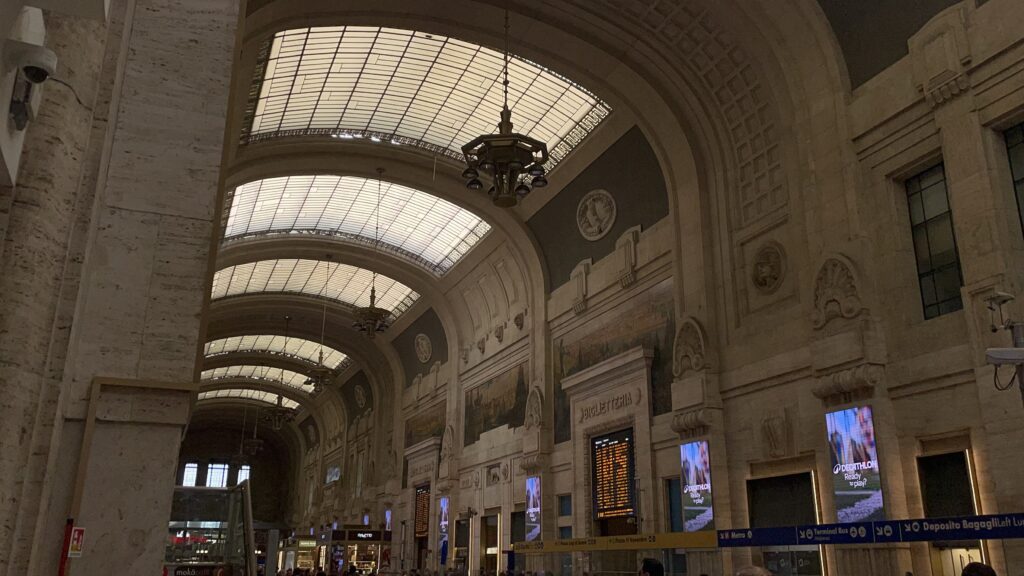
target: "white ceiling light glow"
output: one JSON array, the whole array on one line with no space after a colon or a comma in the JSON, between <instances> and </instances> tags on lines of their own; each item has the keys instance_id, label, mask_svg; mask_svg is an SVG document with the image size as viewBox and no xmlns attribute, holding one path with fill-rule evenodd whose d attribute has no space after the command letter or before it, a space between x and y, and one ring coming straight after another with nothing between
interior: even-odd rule
<instances>
[{"instance_id":1,"label":"white ceiling light glow","mask_svg":"<svg viewBox=\"0 0 1024 576\"><path fill-rule=\"evenodd\" d=\"M319 343L295 337L288 338L278 335L246 335L224 338L208 342L205 346L205 356L209 358L234 353L264 353L292 357L314 363L318 362ZM324 365L330 368L335 369L344 362L348 362L348 357L343 353L328 347L324 347Z\"/></svg>"},{"instance_id":2,"label":"white ceiling light glow","mask_svg":"<svg viewBox=\"0 0 1024 576\"><path fill-rule=\"evenodd\" d=\"M237 398L251 400L277 406L280 398L280 405L286 408L291 409L298 407L298 403L290 399L279 396L275 394L257 390L247 389L237 389L231 388L204 392L200 392L198 396L198 401L217 399Z\"/></svg>"},{"instance_id":3,"label":"white ceiling light glow","mask_svg":"<svg viewBox=\"0 0 1024 576\"><path fill-rule=\"evenodd\" d=\"M256 365L234 365L204 370L201 374L201 380L205 382L228 379L236 379L259 380L279 383L305 392L310 392L312 387L305 385L306 376L296 372L273 367Z\"/></svg>"},{"instance_id":4,"label":"white ceiling light glow","mask_svg":"<svg viewBox=\"0 0 1024 576\"><path fill-rule=\"evenodd\" d=\"M490 133L502 107L502 52L444 36L400 29L354 26L291 29L279 32L266 44L260 56L248 109L243 143L291 135L322 135L420 147L461 161L461 145L481 134ZM611 112L610 107L587 90L536 63L512 55L509 64L510 87L509 105L517 111L517 130L546 144L550 154L549 168L561 161Z\"/></svg>"},{"instance_id":5,"label":"white ceiling light glow","mask_svg":"<svg viewBox=\"0 0 1024 576\"><path fill-rule=\"evenodd\" d=\"M225 242L271 234L323 234L373 246L377 181L359 177L326 175L269 178L248 183L234 189L225 230ZM387 182L381 182L379 248L399 255L439 275L449 270L490 230L490 226L474 214L438 197L415 189Z\"/></svg>"}]
</instances>

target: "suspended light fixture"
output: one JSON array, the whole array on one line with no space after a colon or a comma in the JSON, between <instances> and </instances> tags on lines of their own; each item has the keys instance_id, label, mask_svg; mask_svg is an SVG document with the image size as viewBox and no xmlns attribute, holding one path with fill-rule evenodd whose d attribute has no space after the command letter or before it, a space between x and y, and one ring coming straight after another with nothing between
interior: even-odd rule
<instances>
[{"instance_id":1,"label":"suspended light fixture","mask_svg":"<svg viewBox=\"0 0 1024 576\"><path fill-rule=\"evenodd\" d=\"M506 7L505 14L505 41L503 79L504 102L497 134L481 135L462 147L467 166L462 175L467 180L466 187L475 192L485 187L480 175L490 178L492 184L487 191L493 203L501 207L513 207L534 188L547 186L544 166L549 157L546 144L528 136L512 132L511 111L508 106L509 26L509 15Z\"/></svg>"},{"instance_id":2,"label":"suspended light fixture","mask_svg":"<svg viewBox=\"0 0 1024 576\"><path fill-rule=\"evenodd\" d=\"M385 331L389 326L390 312L382 308L376 306L375 281L377 276L377 272L372 272L370 297L369 306L355 308L356 322L352 325L359 331L365 333L368 338L373 339L376 333ZM374 240L374 247L379 248L379 220L381 189L381 182L384 168L377 168L378 180L375 217L376 217Z\"/></svg>"},{"instance_id":3,"label":"suspended light fixture","mask_svg":"<svg viewBox=\"0 0 1024 576\"><path fill-rule=\"evenodd\" d=\"M251 456L254 456L263 450L264 441L257 437L258 418L254 418L254 427L253 436L250 438L244 438L243 443L245 453Z\"/></svg>"},{"instance_id":4,"label":"suspended light fixture","mask_svg":"<svg viewBox=\"0 0 1024 576\"><path fill-rule=\"evenodd\" d=\"M277 431L281 430L286 423L292 421L294 418L294 411L283 406L283 397L278 394L276 405L270 412L267 418L270 423L273 430Z\"/></svg>"},{"instance_id":5,"label":"suspended light fixture","mask_svg":"<svg viewBox=\"0 0 1024 576\"><path fill-rule=\"evenodd\" d=\"M323 391L330 381L333 371L328 367L324 365L324 357L323 352L326 326L327 306L327 301L323 294L329 278L325 277L323 287L322 285L320 295L323 301L321 335L319 349L319 360L317 366L310 370L310 376L305 382L306 385L312 386L312 394L316 395ZM325 260L330 261L332 256L329 254L325 256Z\"/></svg>"}]
</instances>

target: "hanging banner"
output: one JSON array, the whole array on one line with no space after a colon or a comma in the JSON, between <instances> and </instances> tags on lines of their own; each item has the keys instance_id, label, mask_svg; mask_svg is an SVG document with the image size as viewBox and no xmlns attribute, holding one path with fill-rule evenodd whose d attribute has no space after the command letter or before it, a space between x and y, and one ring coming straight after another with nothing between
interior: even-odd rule
<instances>
[{"instance_id":1,"label":"hanging banner","mask_svg":"<svg viewBox=\"0 0 1024 576\"><path fill-rule=\"evenodd\" d=\"M440 521L439 524L439 537L440 563L443 567L447 563L449 536L449 498L443 495L439 500Z\"/></svg>"},{"instance_id":2,"label":"hanging banner","mask_svg":"<svg viewBox=\"0 0 1024 576\"><path fill-rule=\"evenodd\" d=\"M827 432L833 470L833 482L834 498L838 521L842 523L879 521L885 518L871 407L863 406L826 413Z\"/></svg>"},{"instance_id":3,"label":"hanging banner","mask_svg":"<svg viewBox=\"0 0 1024 576\"><path fill-rule=\"evenodd\" d=\"M714 521L712 493L712 481L709 456L709 447L707 441L696 441L680 445L682 500L684 519L684 531L691 532L714 529Z\"/></svg>"},{"instance_id":4,"label":"hanging banner","mask_svg":"<svg viewBox=\"0 0 1024 576\"><path fill-rule=\"evenodd\" d=\"M526 478L526 514L525 537L525 541L533 541L540 538L541 530L541 478L538 476L531 476Z\"/></svg>"}]
</instances>

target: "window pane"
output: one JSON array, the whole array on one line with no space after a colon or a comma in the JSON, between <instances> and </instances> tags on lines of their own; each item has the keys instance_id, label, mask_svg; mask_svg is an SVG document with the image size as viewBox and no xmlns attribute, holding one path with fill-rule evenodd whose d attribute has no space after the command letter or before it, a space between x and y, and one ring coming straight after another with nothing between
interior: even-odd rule
<instances>
[{"instance_id":1,"label":"window pane","mask_svg":"<svg viewBox=\"0 0 1024 576\"><path fill-rule=\"evenodd\" d=\"M239 468L236 484L240 484L244 481L249 480L250 476L250 465L244 465Z\"/></svg>"},{"instance_id":2,"label":"window pane","mask_svg":"<svg viewBox=\"0 0 1024 576\"><path fill-rule=\"evenodd\" d=\"M914 225L922 223L925 219L924 212L924 208L922 202L922 196L919 194L914 194L909 197L909 202L911 221Z\"/></svg>"},{"instance_id":3,"label":"window pane","mask_svg":"<svg viewBox=\"0 0 1024 576\"><path fill-rule=\"evenodd\" d=\"M680 532L684 531L684 525L682 513L681 487L679 478L672 478L666 480L665 484L667 504L669 509L669 531L674 532Z\"/></svg>"},{"instance_id":4,"label":"window pane","mask_svg":"<svg viewBox=\"0 0 1024 576\"><path fill-rule=\"evenodd\" d=\"M559 495L558 498L559 512L559 516L572 516L572 500L571 495L565 494L567 495Z\"/></svg>"},{"instance_id":5,"label":"window pane","mask_svg":"<svg viewBox=\"0 0 1024 576\"><path fill-rule=\"evenodd\" d=\"M927 226L929 245L929 249L931 256L931 266L937 268L957 263L957 256L950 213L948 212L928 222Z\"/></svg>"},{"instance_id":6,"label":"window pane","mask_svg":"<svg viewBox=\"0 0 1024 576\"><path fill-rule=\"evenodd\" d=\"M560 526L559 529L559 539L572 539L572 526Z\"/></svg>"},{"instance_id":7,"label":"window pane","mask_svg":"<svg viewBox=\"0 0 1024 576\"><path fill-rule=\"evenodd\" d=\"M228 464L219 464L211 463L208 467L206 481L206 487L226 487L227 483L228 469Z\"/></svg>"},{"instance_id":8,"label":"window pane","mask_svg":"<svg viewBox=\"0 0 1024 576\"><path fill-rule=\"evenodd\" d=\"M930 274L920 278L921 291L923 303L927 306L937 303L938 299L936 295L934 283L934 277Z\"/></svg>"},{"instance_id":9,"label":"window pane","mask_svg":"<svg viewBox=\"0 0 1024 576\"><path fill-rule=\"evenodd\" d=\"M921 194L924 207L925 219L931 219L949 210L946 187L944 182L939 182L923 190Z\"/></svg>"},{"instance_id":10,"label":"window pane","mask_svg":"<svg viewBox=\"0 0 1024 576\"><path fill-rule=\"evenodd\" d=\"M924 226L914 227L913 232L912 231L916 258L916 262L918 273L923 273L931 268L931 262L930 258L927 231Z\"/></svg>"},{"instance_id":11,"label":"window pane","mask_svg":"<svg viewBox=\"0 0 1024 576\"><path fill-rule=\"evenodd\" d=\"M187 463L184 470L182 486L193 487L196 485L198 467L197 463Z\"/></svg>"},{"instance_id":12,"label":"window pane","mask_svg":"<svg viewBox=\"0 0 1024 576\"><path fill-rule=\"evenodd\" d=\"M934 276L935 287L938 299L940 301L960 298L960 290L961 284L959 271L956 266L950 266L937 271Z\"/></svg>"}]
</instances>

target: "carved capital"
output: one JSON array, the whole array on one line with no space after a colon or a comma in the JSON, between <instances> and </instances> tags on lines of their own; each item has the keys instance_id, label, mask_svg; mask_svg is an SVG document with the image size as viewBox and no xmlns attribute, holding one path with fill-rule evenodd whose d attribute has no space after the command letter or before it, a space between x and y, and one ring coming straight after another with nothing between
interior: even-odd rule
<instances>
[{"instance_id":1,"label":"carved capital","mask_svg":"<svg viewBox=\"0 0 1024 576\"><path fill-rule=\"evenodd\" d=\"M637 247L639 240L642 226L638 225L627 230L616 240L615 251L619 267L619 280L621 288L627 288L636 282L637 254Z\"/></svg>"},{"instance_id":2,"label":"carved capital","mask_svg":"<svg viewBox=\"0 0 1024 576\"><path fill-rule=\"evenodd\" d=\"M812 315L814 329L823 329L833 318L852 319L861 314L865 309L859 293L859 285L854 266L850 260L840 255L834 255L825 259L816 276L814 290L814 311Z\"/></svg>"},{"instance_id":3,"label":"carved capital","mask_svg":"<svg viewBox=\"0 0 1024 576\"><path fill-rule=\"evenodd\" d=\"M708 430L712 422L712 417L709 409L705 408L697 408L691 410L676 412L673 417L671 428L682 438L688 438L707 434Z\"/></svg>"},{"instance_id":4,"label":"carved capital","mask_svg":"<svg viewBox=\"0 0 1024 576\"><path fill-rule=\"evenodd\" d=\"M706 333L700 323L693 317L687 317L682 323L677 333L674 344L673 363L673 373L676 378L680 378L690 371L698 371L709 368Z\"/></svg>"},{"instance_id":5,"label":"carved capital","mask_svg":"<svg viewBox=\"0 0 1024 576\"><path fill-rule=\"evenodd\" d=\"M874 388L882 379L884 375L884 367L877 364L862 364L852 368L832 373L820 378L812 391L815 396L826 401L844 401L860 395L870 396L873 392Z\"/></svg>"},{"instance_id":6,"label":"carved capital","mask_svg":"<svg viewBox=\"0 0 1024 576\"><path fill-rule=\"evenodd\" d=\"M574 289L573 304L573 309L576 314L581 314L587 309L588 287L588 278L592 264L592 259L586 259L577 264L569 276Z\"/></svg>"},{"instance_id":7,"label":"carved capital","mask_svg":"<svg viewBox=\"0 0 1024 576\"><path fill-rule=\"evenodd\" d=\"M535 474L543 471L547 464L547 455L539 452L535 452L523 456L520 461L520 467L522 471L528 474Z\"/></svg>"}]
</instances>

